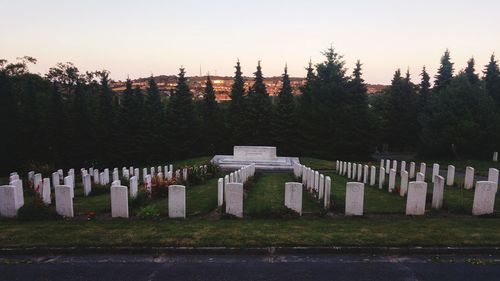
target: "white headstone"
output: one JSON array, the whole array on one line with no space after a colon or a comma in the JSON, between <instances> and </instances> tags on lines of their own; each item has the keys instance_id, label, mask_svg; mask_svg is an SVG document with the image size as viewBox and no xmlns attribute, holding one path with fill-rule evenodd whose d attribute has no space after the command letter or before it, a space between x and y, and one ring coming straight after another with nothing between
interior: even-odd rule
<instances>
[{"instance_id":1,"label":"white headstone","mask_svg":"<svg viewBox=\"0 0 500 281\"><path fill-rule=\"evenodd\" d=\"M34 190L37 192L35 193L41 194L42 192L43 185L42 180L42 175L39 173L35 174L34 175L33 184Z\"/></svg>"},{"instance_id":2,"label":"white headstone","mask_svg":"<svg viewBox=\"0 0 500 281\"><path fill-rule=\"evenodd\" d=\"M9 185L14 185L16 188L16 205L17 209L18 209L23 206L24 206L24 198L23 187L23 183L21 179L17 179L9 183Z\"/></svg>"},{"instance_id":3,"label":"white headstone","mask_svg":"<svg viewBox=\"0 0 500 281\"><path fill-rule=\"evenodd\" d=\"M426 163L421 163L420 166L420 174L421 172L424 176L425 179L426 171L427 167L426 169Z\"/></svg>"},{"instance_id":4,"label":"white headstone","mask_svg":"<svg viewBox=\"0 0 500 281\"><path fill-rule=\"evenodd\" d=\"M494 152L493 155L493 160L494 162L498 162L498 152Z\"/></svg>"},{"instance_id":5,"label":"white headstone","mask_svg":"<svg viewBox=\"0 0 500 281\"><path fill-rule=\"evenodd\" d=\"M115 180L117 181L113 181L111 185L114 186L121 186L121 181L119 180Z\"/></svg>"},{"instance_id":6,"label":"white headstone","mask_svg":"<svg viewBox=\"0 0 500 281\"><path fill-rule=\"evenodd\" d=\"M117 169L115 169L114 171L113 169L112 178L112 182L119 180L119 173Z\"/></svg>"},{"instance_id":7,"label":"white headstone","mask_svg":"<svg viewBox=\"0 0 500 281\"><path fill-rule=\"evenodd\" d=\"M363 169L363 165L362 164L358 164L357 169L358 169L357 172L357 181L360 182L361 182L362 178Z\"/></svg>"},{"instance_id":8,"label":"white headstone","mask_svg":"<svg viewBox=\"0 0 500 281\"><path fill-rule=\"evenodd\" d=\"M408 189L409 175L407 171L402 171L401 174L401 181L400 192L400 196L405 196L406 194Z\"/></svg>"},{"instance_id":9,"label":"white headstone","mask_svg":"<svg viewBox=\"0 0 500 281\"><path fill-rule=\"evenodd\" d=\"M352 168L352 165L349 161L348 163L347 176L350 180L351 176Z\"/></svg>"},{"instance_id":10,"label":"white headstone","mask_svg":"<svg viewBox=\"0 0 500 281\"><path fill-rule=\"evenodd\" d=\"M425 182L425 177L423 173L419 172L418 174L417 172L416 181L421 182Z\"/></svg>"},{"instance_id":11,"label":"white headstone","mask_svg":"<svg viewBox=\"0 0 500 281\"><path fill-rule=\"evenodd\" d=\"M110 194L111 192L111 209L112 217L114 218L119 217L124 218L128 218L129 216L128 203L128 191L126 186L117 185L113 185L112 184Z\"/></svg>"},{"instance_id":12,"label":"white headstone","mask_svg":"<svg viewBox=\"0 0 500 281\"><path fill-rule=\"evenodd\" d=\"M58 185L60 186L56 186L55 191L56 210L57 214L58 214L65 217L72 217L74 216L73 207L73 201L72 192L73 188L71 186L63 185Z\"/></svg>"},{"instance_id":13,"label":"white headstone","mask_svg":"<svg viewBox=\"0 0 500 281\"><path fill-rule=\"evenodd\" d=\"M105 179L105 173L103 172L102 171L99 175L99 177L100 185L104 185L106 184Z\"/></svg>"},{"instance_id":14,"label":"white headstone","mask_svg":"<svg viewBox=\"0 0 500 281\"><path fill-rule=\"evenodd\" d=\"M140 172L139 168L134 168L134 173L133 173L137 180L139 180L140 176Z\"/></svg>"},{"instance_id":15,"label":"white headstone","mask_svg":"<svg viewBox=\"0 0 500 281\"><path fill-rule=\"evenodd\" d=\"M143 168L143 182L148 174L148 172L147 168Z\"/></svg>"},{"instance_id":16,"label":"white headstone","mask_svg":"<svg viewBox=\"0 0 500 281\"><path fill-rule=\"evenodd\" d=\"M410 162L409 178L411 179L415 178L415 162Z\"/></svg>"},{"instance_id":17,"label":"white headstone","mask_svg":"<svg viewBox=\"0 0 500 281\"><path fill-rule=\"evenodd\" d=\"M84 195L88 197L91 192L91 179L90 174L88 174L84 176L82 180L83 184L83 187Z\"/></svg>"},{"instance_id":18,"label":"white headstone","mask_svg":"<svg viewBox=\"0 0 500 281\"><path fill-rule=\"evenodd\" d=\"M391 169L389 175L389 180L388 191L392 193L395 188L396 172L396 170L395 169Z\"/></svg>"},{"instance_id":19,"label":"white headstone","mask_svg":"<svg viewBox=\"0 0 500 281\"><path fill-rule=\"evenodd\" d=\"M314 176L314 190L317 192L319 192L319 172L317 171L315 171Z\"/></svg>"},{"instance_id":20,"label":"white headstone","mask_svg":"<svg viewBox=\"0 0 500 281\"><path fill-rule=\"evenodd\" d=\"M346 188L345 211L345 216L359 216L363 215L364 193L364 184L356 182L348 182Z\"/></svg>"},{"instance_id":21,"label":"white headstone","mask_svg":"<svg viewBox=\"0 0 500 281\"><path fill-rule=\"evenodd\" d=\"M42 199L45 205L50 205L51 203L51 186L50 179L48 178L44 178L43 180Z\"/></svg>"},{"instance_id":22,"label":"white headstone","mask_svg":"<svg viewBox=\"0 0 500 281\"><path fill-rule=\"evenodd\" d=\"M300 183L294 182L286 182L285 185L285 206L290 209L291 209L296 212L300 215L302 214L302 186Z\"/></svg>"},{"instance_id":23,"label":"white headstone","mask_svg":"<svg viewBox=\"0 0 500 281\"><path fill-rule=\"evenodd\" d=\"M376 183L376 168L375 166L371 166L370 177L370 186L374 186Z\"/></svg>"},{"instance_id":24,"label":"white headstone","mask_svg":"<svg viewBox=\"0 0 500 281\"><path fill-rule=\"evenodd\" d=\"M398 164L397 160L393 160L393 164L392 169L394 169L397 173L398 168L397 170Z\"/></svg>"},{"instance_id":25,"label":"white headstone","mask_svg":"<svg viewBox=\"0 0 500 281\"><path fill-rule=\"evenodd\" d=\"M241 183L228 183L225 188L226 202L226 213L229 214L242 218L243 216L243 184Z\"/></svg>"},{"instance_id":26,"label":"white headstone","mask_svg":"<svg viewBox=\"0 0 500 281\"><path fill-rule=\"evenodd\" d=\"M369 169L368 165L364 165L363 178L363 183L368 184L368 177Z\"/></svg>"},{"instance_id":27,"label":"white headstone","mask_svg":"<svg viewBox=\"0 0 500 281\"><path fill-rule=\"evenodd\" d=\"M466 189L470 189L473 187L474 177L474 168L467 166L466 168L464 184L464 188Z\"/></svg>"},{"instance_id":28,"label":"white headstone","mask_svg":"<svg viewBox=\"0 0 500 281\"><path fill-rule=\"evenodd\" d=\"M319 199L323 199L324 193L325 179L323 174L320 174L319 181L318 200Z\"/></svg>"},{"instance_id":29,"label":"white headstone","mask_svg":"<svg viewBox=\"0 0 500 281\"><path fill-rule=\"evenodd\" d=\"M390 168L391 163L390 160L387 159L386 161L385 170L386 174L389 174Z\"/></svg>"},{"instance_id":30,"label":"white headstone","mask_svg":"<svg viewBox=\"0 0 500 281\"><path fill-rule=\"evenodd\" d=\"M328 176L326 176L325 179L325 183L324 200L324 208L329 209L331 205L331 199L330 201L331 193L331 178Z\"/></svg>"},{"instance_id":31,"label":"white headstone","mask_svg":"<svg viewBox=\"0 0 500 281\"><path fill-rule=\"evenodd\" d=\"M498 186L499 176L499 170L494 168L490 168L488 174L488 181L496 183Z\"/></svg>"},{"instance_id":32,"label":"white headstone","mask_svg":"<svg viewBox=\"0 0 500 281\"><path fill-rule=\"evenodd\" d=\"M223 205L224 199L224 182L223 178L219 178L218 183L218 205L219 207Z\"/></svg>"},{"instance_id":33,"label":"white headstone","mask_svg":"<svg viewBox=\"0 0 500 281\"><path fill-rule=\"evenodd\" d=\"M442 176L436 175L434 181L433 190L432 203L432 207L436 209L441 209L442 205L443 205L444 187L444 179Z\"/></svg>"},{"instance_id":34,"label":"white headstone","mask_svg":"<svg viewBox=\"0 0 500 281\"><path fill-rule=\"evenodd\" d=\"M357 165L358 164L354 163L352 165L352 178L350 179L356 180L357 176Z\"/></svg>"},{"instance_id":35,"label":"white headstone","mask_svg":"<svg viewBox=\"0 0 500 281\"><path fill-rule=\"evenodd\" d=\"M103 179L104 184L109 184L110 180L110 172L108 168L105 168L104 171L104 181Z\"/></svg>"},{"instance_id":36,"label":"white headstone","mask_svg":"<svg viewBox=\"0 0 500 281\"><path fill-rule=\"evenodd\" d=\"M60 177L58 172L54 172L53 174L52 172L52 184L55 189L55 186L60 185Z\"/></svg>"},{"instance_id":37,"label":"white headstone","mask_svg":"<svg viewBox=\"0 0 500 281\"><path fill-rule=\"evenodd\" d=\"M94 169L93 172L94 172L93 177L94 184L100 184L99 175L99 171L98 169Z\"/></svg>"},{"instance_id":38,"label":"white headstone","mask_svg":"<svg viewBox=\"0 0 500 281\"><path fill-rule=\"evenodd\" d=\"M494 182L486 181L479 181L476 183L476 187L474 195L473 207L472 211L473 215L481 215L492 214L494 211L495 197L497 190L498 186Z\"/></svg>"},{"instance_id":39,"label":"white headstone","mask_svg":"<svg viewBox=\"0 0 500 281\"><path fill-rule=\"evenodd\" d=\"M406 207L406 215L425 215L425 208L427 189L427 183L420 181L419 181L409 183L407 200Z\"/></svg>"},{"instance_id":40,"label":"white headstone","mask_svg":"<svg viewBox=\"0 0 500 281\"><path fill-rule=\"evenodd\" d=\"M384 167L380 167L379 176L379 189L382 189L384 184L385 178L385 169Z\"/></svg>"},{"instance_id":41,"label":"white headstone","mask_svg":"<svg viewBox=\"0 0 500 281\"><path fill-rule=\"evenodd\" d=\"M401 168L400 173L404 171L406 171L406 161L402 161L401 164Z\"/></svg>"},{"instance_id":42,"label":"white headstone","mask_svg":"<svg viewBox=\"0 0 500 281\"><path fill-rule=\"evenodd\" d=\"M435 180L434 181L435 176L439 175L439 172L440 168L439 164L435 163L433 164L432 179L433 184Z\"/></svg>"},{"instance_id":43,"label":"white headstone","mask_svg":"<svg viewBox=\"0 0 500 281\"><path fill-rule=\"evenodd\" d=\"M71 189L71 197L74 198L74 193L73 176L71 175L67 175L69 176L64 177L64 184L65 186L69 186Z\"/></svg>"},{"instance_id":44,"label":"white headstone","mask_svg":"<svg viewBox=\"0 0 500 281\"><path fill-rule=\"evenodd\" d=\"M130 188L129 192L130 194L130 198L135 199L137 197L138 189L138 175L135 175L130 178Z\"/></svg>"},{"instance_id":45,"label":"white headstone","mask_svg":"<svg viewBox=\"0 0 500 281\"><path fill-rule=\"evenodd\" d=\"M16 186L12 185L4 185L0 186L0 216L5 217L13 217L17 216L17 209L18 211L17 202L17 193Z\"/></svg>"},{"instance_id":46,"label":"white headstone","mask_svg":"<svg viewBox=\"0 0 500 281\"><path fill-rule=\"evenodd\" d=\"M452 186L454 185L455 171L455 166L451 165L448 165L447 176L446 182L447 186Z\"/></svg>"},{"instance_id":47,"label":"white headstone","mask_svg":"<svg viewBox=\"0 0 500 281\"><path fill-rule=\"evenodd\" d=\"M33 171L29 171L28 174L28 185L30 188L34 188L34 178L35 172Z\"/></svg>"}]
</instances>

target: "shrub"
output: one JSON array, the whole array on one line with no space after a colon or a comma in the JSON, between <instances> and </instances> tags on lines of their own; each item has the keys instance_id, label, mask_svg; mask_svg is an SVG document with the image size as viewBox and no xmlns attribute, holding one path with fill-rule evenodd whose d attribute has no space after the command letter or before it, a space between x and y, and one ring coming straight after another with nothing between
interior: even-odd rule
<instances>
[{"instance_id":1,"label":"shrub","mask_svg":"<svg viewBox=\"0 0 500 281\"><path fill-rule=\"evenodd\" d=\"M89 195L90 196L95 196L105 194L109 194L110 192L110 187L109 187L106 185L96 185L94 186L93 186Z\"/></svg>"},{"instance_id":2,"label":"shrub","mask_svg":"<svg viewBox=\"0 0 500 281\"><path fill-rule=\"evenodd\" d=\"M136 198L130 198L129 201L129 206L133 208L134 207L141 207L146 205L149 201L149 197L147 193L145 192L138 192Z\"/></svg>"},{"instance_id":3,"label":"shrub","mask_svg":"<svg viewBox=\"0 0 500 281\"><path fill-rule=\"evenodd\" d=\"M160 207L155 205L149 205L140 209L140 210L137 214L138 217L141 218L145 219L146 218L156 218L160 217L161 214Z\"/></svg>"},{"instance_id":4,"label":"shrub","mask_svg":"<svg viewBox=\"0 0 500 281\"><path fill-rule=\"evenodd\" d=\"M33 204L26 204L18 210L18 219L23 220L33 220L54 219L58 217L58 216L54 209L44 204L39 199L35 199Z\"/></svg>"}]
</instances>

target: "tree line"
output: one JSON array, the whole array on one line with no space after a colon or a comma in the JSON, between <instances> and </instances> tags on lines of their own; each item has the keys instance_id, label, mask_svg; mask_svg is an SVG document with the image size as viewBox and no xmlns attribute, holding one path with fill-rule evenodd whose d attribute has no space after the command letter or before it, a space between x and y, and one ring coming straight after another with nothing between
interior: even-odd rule
<instances>
[{"instance_id":1,"label":"tree line","mask_svg":"<svg viewBox=\"0 0 500 281\"><path fill-rule=\"evenodd\" d=\"M445 52L433 84L424 66L418 83L412 82L409 72L404 75L399 69L395 72L391 85L380 93L367 95L367 86L362 77L362 65L358 60L352 72L348 73L342 56L332 48L323 51L324 61L314 65L310 62L306 70L306 83L300 88L301 94L294 97L286 66L282 78L282 87L277 97L270 97L267 92L260 61L257 66L251 87L245 89L245 82L239 61L235 65L234 81L228 102L217 103L211 79L207 76L203 99L194 100L183 67L177 76L177 85L169 96L162 95L152 76L145 90L133 86L131 80L127 80L124 92L114 92L110 87L109 71L81 72L71 63L60 63L53 67L43 76L29 72L29 63L37 63L35 58L25 57L15 62L0 60L0 127L3 133L0 139L1 170L6 172L44 165L51 168L62 167L140 165L198 156L231 153L233 145L276 145L280 155L309 156L330 159L367 159L373 152L382 150L416 152L420 155L442 157L490 157L492 151L497 150L500 142L500 72L494 54L481 75L477 74L473 57L456 75L449 51Z\"/></svg>"}]
</instances>

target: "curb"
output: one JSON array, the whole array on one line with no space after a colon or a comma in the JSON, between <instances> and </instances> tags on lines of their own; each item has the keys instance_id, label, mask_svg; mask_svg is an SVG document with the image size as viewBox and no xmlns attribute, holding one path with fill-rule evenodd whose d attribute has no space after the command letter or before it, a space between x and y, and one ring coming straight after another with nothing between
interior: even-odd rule
<instances>
[{"instance_id":1,"label":"curb","mask_svg":"<svg viewBox=\"0 0 500 281\"><path fill-rule=\"evenodd\" d=\"M0 255L109 255L322 255L329 254L333 255L352 254L381 255L490 255L500 255L500 247L493 247L271 247L249 248L215 247L54 247L46 248L42 247L22 248L0 248Z\"/></svg>"}]
</instances>

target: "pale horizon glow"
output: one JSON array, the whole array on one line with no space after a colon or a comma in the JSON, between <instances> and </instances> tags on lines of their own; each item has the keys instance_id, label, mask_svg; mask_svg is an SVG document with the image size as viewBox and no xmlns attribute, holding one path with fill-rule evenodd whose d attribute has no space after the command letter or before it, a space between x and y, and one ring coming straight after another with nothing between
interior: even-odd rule
<instances>
[{"instance_id":1,"label":"pale horizon glow","mask_svg":"<svg viewBox=\"0 0 500 281\"><path fill-rule=\"evenodd\" d=\"M286 63L290 76L303 77L310 58L314 64L323 61L321 52L332 45L344 57L349 75L358 59L362 62L365 82L373 84L389 84L396 69L400 68L403 73L409 68L413 82L419 82L421 69L425 65L431 76L435 75L442 54L448 48L455 66L455 73L464 68L468 59L473 56L476 61L476 71L480 76L492 53L500 54L499 18L500 1L493 0L471 1L462 0L416 1L381 0L377 1L294 1L260 0L243 2L226 0L196 1L192 0L172 1L89 0L85 1L57 0L40 1L30 0L0 0L1 15L0 20L1 32L0 57L12 61L25 55L37 58L39 62L30 68L32 72L44 74L58 62L72 62L82 71L109 70L114 80L133 79L153 75L177 75L180 65L185 68L189 77L204 74L233 76L235 62L240 59L244 76L252 76L259 59L265 76L280 76Z\"/></svg>"}]
</instances>

